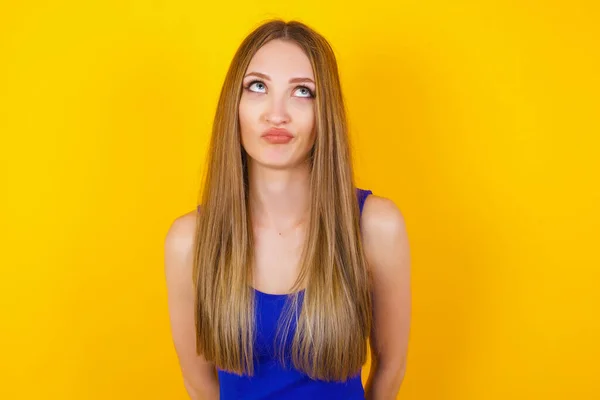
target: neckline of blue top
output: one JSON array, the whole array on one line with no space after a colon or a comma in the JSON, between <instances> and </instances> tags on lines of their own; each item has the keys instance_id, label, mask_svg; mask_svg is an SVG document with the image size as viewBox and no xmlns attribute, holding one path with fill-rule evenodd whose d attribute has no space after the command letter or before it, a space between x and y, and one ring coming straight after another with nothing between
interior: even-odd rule
<instances>
[{"instance_id":1,"label":"neckline of blue top","mask_svg":"<svg viewBox=\"0 0 600 400\"><path fill-rule=\"evenodd\" d=\"M300 294L304 292L306 290L304 289L299 290L301 291L296 292L279 294L269 293L261 291L255 288L253 288L254 292L257 294L268 297L285 297L293 295L297 293Z\"/></svg>"}]
</instances>

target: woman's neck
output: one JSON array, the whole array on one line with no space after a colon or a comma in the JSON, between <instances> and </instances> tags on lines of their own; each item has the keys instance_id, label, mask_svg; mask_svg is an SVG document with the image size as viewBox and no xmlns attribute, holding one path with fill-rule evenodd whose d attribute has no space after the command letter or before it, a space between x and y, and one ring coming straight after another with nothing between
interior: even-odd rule
<instances>
[{"instance_id":1,"label":"woman's neck","mask_svg":"<svg viewBox=\"0 0 600 400\"><path fill-rule=\"evenodd\" d=\"M308 218L310 205L310 165L306 163L290 169L274 169L259 165L250 161L248 168L249 190L249 205L254 225L263 228L271 228L281 232L295 227L301 224Z\"/></svg>"}]
</instances>

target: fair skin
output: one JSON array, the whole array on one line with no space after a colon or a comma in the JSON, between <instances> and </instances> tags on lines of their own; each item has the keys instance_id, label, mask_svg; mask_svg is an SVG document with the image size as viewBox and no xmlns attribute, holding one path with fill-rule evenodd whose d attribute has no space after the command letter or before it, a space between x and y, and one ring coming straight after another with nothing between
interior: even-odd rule
<instances>
[{"instance_id":1,"label":"fair skin","mask_svg":"<svg viewBox=\"0 0 600 400\"><path fill-rule=\"evenodd\" d=\"M255 239L255 270L253 286L258 290L274 294L288 293L298 274L298 263L305 232L309 203L309 168L306 158L315 140L314 123L315 119L313 94L315 89L313 72L308 58L296 44L275 39L262 47L252 59L243 82L244 89L239 110L242 144L249 157L250 208L253 216L252 227ZM391 400L395 398L403 379L405 370L410 319L409 248L403 216L392 200L372 195L367 198L361 219L362 235L366 257L374 279L373 317L374 321L371 337L372 365L365 391L366 398L372 400ZM165 239L165 267L172 334L187 391L192 399L219 399L219 386L214 365L195 353L194 298L191 279L196 210L175 219ZM272 144L260 136L271 127L286 129L294 138L286 144Z\"/></svg>"}]
</instances>

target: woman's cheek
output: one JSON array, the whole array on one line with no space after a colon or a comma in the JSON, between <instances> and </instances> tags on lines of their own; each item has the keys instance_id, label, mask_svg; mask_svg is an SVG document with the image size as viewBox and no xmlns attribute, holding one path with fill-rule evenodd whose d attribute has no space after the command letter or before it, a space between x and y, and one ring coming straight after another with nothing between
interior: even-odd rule
<instances>
[{"instance_id":1,"label":"woman's cheek","mask_svg":"<svg viewBox=\"0 0 600 400\"><path fill-rule=\"evenodd\" d=\"M305 114L304 121L305 119L305 124L312 130L313 127L315 122L315 114L314 107L310 106L312 107L307 107Z\"/></svg>"},{"instance_id":2,"label":"woman's cheek","mask_svg":"<svg viewBox=\"0 0 600 400\"><path fill-rule=\"evenodd\" d=\"M240 103L239 109L239 113L240 125L245 134L252 130L253 121L258 119L257 112L253 106L252 102L246 99L242 99Z\"/></svg>"},{"instance_id":3,"label":"woman's cheek","mask_svg":"<svg viewBox=\"0 0 600 400\"><path fill-rule=\"evenodd\" d=\"M244 114L245 120L249 123L258 123L263 113L263 107L262 102L258 99L247 99L244 104Z\"/></svg>"}]
</instances>

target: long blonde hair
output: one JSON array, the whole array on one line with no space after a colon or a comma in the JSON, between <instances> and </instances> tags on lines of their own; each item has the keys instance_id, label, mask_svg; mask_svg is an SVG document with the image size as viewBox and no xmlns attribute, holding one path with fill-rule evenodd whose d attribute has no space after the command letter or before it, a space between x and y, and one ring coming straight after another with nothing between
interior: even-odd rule
<instances>
[{"instance_id":1,"label":"long blonde hair","mask_svg":"<svg viewBox=\"0 0 600 400\"><path fill-rule=\"evenodd\" d=\"M291 346L293 366L314 379L342 381L359 372L367 357L367 341L372 325L370 279L360 238L359 211L353 174L346 116L335 55L326 39L301 22L273 20L261 25L248 35L235 54L222 87L214 121L206 171L202 188L197 224L193 278L196 295L196 351L222 370L251 376L254 372L255 302L252 284L254 242L248 204L247 156L241 144L238 111L242 89L242 79L253 56L267 42L276 39L293 41L301 47L311 62L316 81L315 116L316 142L310 153L310 216L300 264L300 273L292 289L287 308L280 321L278 333L286 338L293 320L297 323ZM298 314L300 289L305 282L302 310ZM282 362L285 339L280 348Z\"/></svg>"}]
</instances>

